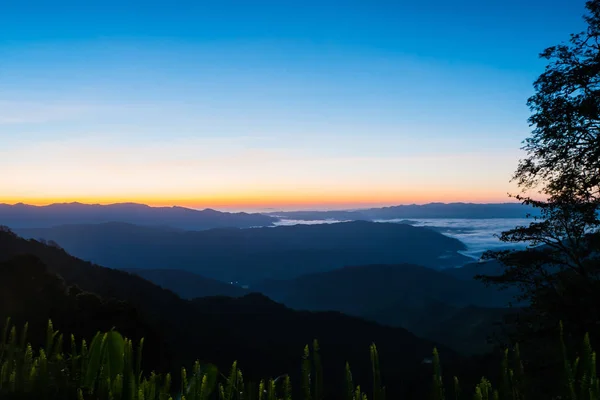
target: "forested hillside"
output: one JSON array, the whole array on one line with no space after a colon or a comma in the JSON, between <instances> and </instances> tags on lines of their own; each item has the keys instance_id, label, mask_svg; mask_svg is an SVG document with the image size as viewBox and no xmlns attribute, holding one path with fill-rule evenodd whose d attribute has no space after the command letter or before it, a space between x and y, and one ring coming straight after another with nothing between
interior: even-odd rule
<instances>
[{"instance_id":1,"label":"forested hillside","mask_svg":"<svg viewBox=\"0 0 600 400\"><path fill-rule=\"evenodd\" d=\"M179 232L153 227L142 227L121 223L61 226L56 228L16 230L25 237L42 238L54 241L74 255L112 268L127 269L177 269L191 271L208 278L251 285L267 278L280 279L291 278L309 273L326 271L351 265L413 263L438 269L462 265L472 259L458 253L466 247L459 241L428 229L399 224L357 222L326 225L303 225L248 229L217 229L198 232Z\"/></svg>"}]
</instances>

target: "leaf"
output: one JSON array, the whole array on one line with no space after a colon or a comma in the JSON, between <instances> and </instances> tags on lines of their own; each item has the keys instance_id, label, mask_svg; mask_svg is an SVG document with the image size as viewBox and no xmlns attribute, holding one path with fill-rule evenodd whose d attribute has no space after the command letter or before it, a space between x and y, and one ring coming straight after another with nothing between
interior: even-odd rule
<instances>
[{"instance_id":1,"label":"leaf","mask_svg":"<svg viewBox=\"0 0 600 400\"><path fill-rule=\"evenodd\" d=\"M93 389L95 385L97 378L101 368L105 351L106 340L107 334L97 333L92 342L88 351L89 359L87 366L86 374L84 379L83 386L89 389Z\"/></svg>"},{"instance_id":2,"label":"leaf","mask_svg":"<svg viewBox=\"0 0 600 400\"><path fill-rule=\"evenodd\" d=\"M106 334L105 347L106 350L105 365L108 371L108 376L112 381L119 375L123 375L124 365L124 355L125 343L123 337L117 331L111 331Z\"/></svg>"}]
</instances>

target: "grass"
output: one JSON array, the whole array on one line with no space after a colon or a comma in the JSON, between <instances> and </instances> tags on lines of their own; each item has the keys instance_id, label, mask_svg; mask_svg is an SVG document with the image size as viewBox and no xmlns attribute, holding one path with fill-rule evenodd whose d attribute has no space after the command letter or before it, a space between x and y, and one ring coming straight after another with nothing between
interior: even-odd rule
<instances>
[{"instance_id":1,"label":"grass","mask_svg":"<svg viewBox=\"0 0 600 400\"><path fill-rule=\"evenodd\" d=\"M289 376L261 380L258 384L244 381L243 374L235 361L227 374L221 374L215 366L196 362L190 370L181 368L178 387L174 387L171 374L162 375L153 373L145 374L141 369L143 339L137 345L114 330L97 334L89 344L72 336L66 339L48 321L45 346L35 350L27 340L28 324L19 331L8 320L3 328L0 344L0 397L12 399L134 400L293 400L292 383ZM436 400L516 400L537 399L534 393L528 392L527 381L518 345L511 351L505 350L501 367L502 377L497 388L485 377L470 391L462 392L457 376L448 385L443 381L439 353L433 348L432 366L431 399ZM551 399L588 400L600 400L600 386L596 369L596 354L591 347L589 336L585 336L580 356L570 361L563 341L561 324L561 342L564 365L564 390ZM315 339L311 346L305 346L301 362L302 374L300 398L304 400L324 400L323 376L318 343ZM346 364L346 388L340 388L340 397L349 400L386 400L386 389L381 380L378 351L374 343L370 348L373 387L368 394L353 379L350 366ZM68 351L63 347L66 340Z\"/></svg>"}]
</instances>

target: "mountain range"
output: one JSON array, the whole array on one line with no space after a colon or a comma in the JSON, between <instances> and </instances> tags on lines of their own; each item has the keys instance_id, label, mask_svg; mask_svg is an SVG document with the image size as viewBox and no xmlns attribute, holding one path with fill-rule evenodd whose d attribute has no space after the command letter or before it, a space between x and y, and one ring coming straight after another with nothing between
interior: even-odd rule
<instances>
[{"instance_id":1,"label":"mountain range","mask_svg":"<svg viewBox=\"0 0 600 400\"><path fill-rule=\"evenodd\" d=\"M83 290L98 293L106 307L113 309L112 298L131 303L131 309L155 310L140 316L141 325L152 335L159 327L143 325L147 319L156 321L158 303L171 304L205 304L208 312L218 304L225 304L233 312L250 301L256 306L272 310L277 300L280 310L341 313L395 328L404 328L420 336L466 354L486 352L492 348L486 339L497 333L496 325L510 311L506 306L516 293L488 289L472 278L478 273L500 273L501 267L494 263L468 263L471 259L459 253L467 248L459 241L430 228L411 226L408 219L400 223L386 223L367 221L384 212L408 212L405 218L419 218L419 213L467 212L475 219L479 215L508 215L517 205L430 204L423 206L404 206L366 210L354 221L330 224L256 227L251 229L228 228L207 228L208 215L238 221L266 217L272 226L277 217L243 213L231 214L210 210L198 211L181 208L157 208L134 204L95 206L76 203L43 207L13 205L7 214L15 210L36 210L26 217L18 212L10 218L0 219L0 224L18 220L16 232L25 237L41 240L25 242L30 249L66 253L127 272L119 278L136 287L144 287L142 298L125 294L125 288L114 289L117 275L109 290L102 284L108 275L90 263L84 274L58 265L53 269L53 258L41 257L42 263L49 265L49 273L57 273L70 285L83 285ZM142 224L123 222L78 223L52 226L57 221L78 221L84 218L100 221L109 217L146 222ZM5 247L3 252L13 254L37 254L36 251L12 252ZM348 211L336 216L350 220L354 211ZM50 217L37 222L35 213L45 213ZM144 297L154 290L160 301ZM187 222L176 218L184 214L192 217ZM75 302L75 308L81 309L80 302ZM0 204L0 218L4 209Z\"/></svg>"},{"instance_id":2,"label":"mountain range","mask_svg":"<svg viewBox=\"0 0 600 400\"><path fill-rule=\"evenodd\" d=\"M405 381L399 393L389 394L395 396L420 394L431 373L430 366L420 363L430 354L434 343L417 337L404 329L385 326L335 312L308 312L294 311L259 294L251 294L235 299L227 297L209 297L188 301L136 275L92 264L71 256L62 249L32 240L25 240L10 232L0 230L0 278L3 300L0 304L0 316L16 312L20 320L41 321L49 316L56 319L56 328L68 335L74 330L88 332L116 323L135 339L141 336L150 337L146 345L158 371L189 365L197 358L204 362L213 362L223 371L236 359L247 372L244 377L249 380L289 373L297 381L300 370L300 362L303 346L317 337L321 345L327 389L342 387L344 378L343 368L347 361L352 365L356 380L367 383L370 370L368 346L375 341L383 356L381 361L384 381L391 381L402 375ZM444 361L460 369L464 365L461 357L445 346L438 346ZM38 322L32 328L42 334ZM80 324L87 320L87 327ZM110 311L116 308L123 311Z\"/></svg>"},{"instance_id":3,"label":"mountain range","mask_svg":"<svg viewBox=\"0 0 600 400\"><path fill-rule=\"evenodd\" d=\"M457 218L474 219L497 218L525 218L528 214L537 215L535 209L518 203L479 204L473 203L432 203L421 205L405 205L355 210L329 211L286 211L267 213L233 213L217 211L212 209L199 210L181 207L152 207L143 204L129 203L121 203L106 205L74 203L60 203L43 206L34 206L20 203L14 205L0 204L0 224L7 225L13 229L26 228L40 228L71 224L92 224L114 222L120 222L145 226L160 226L186 230L202 230L214 228L231 227L244 228L266 226L273 226L281 219L304 220L369 221L420 218Z\"/></svg>"},{"instance_id":4,"label":"mountain range","mask_svg":"<svg viewBox=\"0 0 600 400\"><path fill-rule=\"evenodd\" d=\"M305 211L277 212L269 214L276 217L297 220L324 220L328 219L345 221L354 220L385 220L419 218L454 218L477 219L502 218L525 218L528 214L537 215L537 211L532 207L516 203L479 204L475 203L431 203L422 205L403 205L387 207L344 211Z\"/></svg>"},{"instance_id":5,"label":"mountain range","mask_svg":"<svg viewBox=\"0 0 600 400\"><path fill-rule=\"evenodd\" d=\"M119 269L176 269L194 272L205 277L226 282L237 282L241 285L251 285L266 279L288 279L311 273L327 271L351 265L412 263L438 269L462 265L473 260L458 253L467 248L458 240L429 229L402 224L356 221L336 224L302 225L247 229L217 229L184 232L160 227L144 227L121 223L114 223L60 226L51 228L19 229L14 231L25 237L52 240L77 257Z\"/></svg>"},{"instance_id":6,"label":"mountain range","mask_svg":"<svg viewBox=\"0 0 600 400\"><path fill-rule=\"evenodd\" d=\"M220 212L213 209L197 210L181 207L151 207L143 204L125 203L106 205L99 205L76 203L54 204L46 206L34 206L20 203L14 205L0 204L0 223L13 229L26 228L38 228L69 224L89 224L115 222L121 222L145 226L154 225L186 230L200 230L227 227L245 228L259 226L270 226L278 219L266 215L258 214Z\"/></svg>"}]
</instances>

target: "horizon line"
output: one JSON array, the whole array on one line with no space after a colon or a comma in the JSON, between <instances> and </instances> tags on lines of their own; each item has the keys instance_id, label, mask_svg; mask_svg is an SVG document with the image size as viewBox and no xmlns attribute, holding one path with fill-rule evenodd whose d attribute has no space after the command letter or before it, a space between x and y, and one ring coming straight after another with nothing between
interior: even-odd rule
<instances>
[{"instance_id":1,"label":"horizon line","mask_svg":"<svg viewBox=\"0 0 600 400\"><path fill-rule=\"evenodd\" d=\"M452 201L448 202L436 201L418 202L392 203L386 205L368 204L343 207L341 204L339 208L323 208L324 204L319 205L315 204L315 208L293 209L286 210L275 207L264 207L250 206L244 207L244 205L234 206L232 207L241 210L245 210L253 209L258 210L263 209L262 213L291 212L318 211L356 211L374 208L382 208L406 206L423 206L435 204L442 205L464 204L473 205L492 205L515 204L522 204L517 201L495 201L485 202L463 201ZM214 206L193 207L174 204L167 205L159 204L142 203L133 201L111 202L91 202L71 201L57 202L29 203L20 201L15 203L5 202L0 202L0 206L26 206L39 208L60 205L71 205L100 206L104 207L108 206L129 205L145 206L151 208L181 208L199 211L210 210L225 212L230 212L231 206L222 207Z\"/></svg>"}]
</instances>

